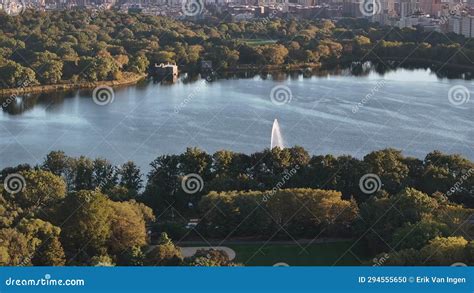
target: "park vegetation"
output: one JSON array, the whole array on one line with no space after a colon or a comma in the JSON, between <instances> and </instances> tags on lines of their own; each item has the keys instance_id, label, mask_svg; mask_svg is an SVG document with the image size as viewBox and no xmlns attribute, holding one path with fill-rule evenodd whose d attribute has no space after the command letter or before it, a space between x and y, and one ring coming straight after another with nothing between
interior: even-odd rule
<instances>
[{"instance_id":1,"label":"park vegetation","mask_svg":"<svg viewBox=\"0 0 474 293\"><path fill-rule=\"evenodd\" d=\"M184 70L192 72L199 70L201 60L212 61L214 70L219 72L231 69L272 67L283 68L298 65L302 67L339 64L355 61L399 61L407 63L412 59L431 65L454 65L472 69L474 57L474 44L462 36L453 34L446 35L435 32L425 32L421 29L411 28L398 29L378 26L365 20L343 19L335 23L329 20L316 20L270 19L238 22L211 20L204 22L186 22L163 17L121 13L111 10L102 11L93 14L86 10L73 10L42 12L29 10L20 15L13 17L0 12L0 88L24 88L37 85L90 83L125 79L146 74L151 63L174 62Z\"/></svg>"},{"instance_id":2,"label":"park vegetation","mask_svg":"<svg viewBox=\"0 0 474 293\"><path fill-rule=\"evenodd\" d=\"M67 156L61 151L54 151L47 155L43 163L37 166L21 165L0 170L0 265L137 265L197 265L228 266L239 265L230 261L224 252L202 250L190 258L184 258L169 236L178 241L197 233L210 239L241 238L267 240L310 239L324 237L361 240L372 256L382 255L386 265L448 265L458 262L474 264L473 220L474 210L474 163L458 155L449 155L434 151L422 159L403 156L400 151L393 149L375 151L360 159L349 156L309 155L301 146L283 149L277 148L247 155L224 150L209 154L197 148L188 148L183 154L158 156L152 163L146 182L139 168L132 161L116 167L104 159L75 158ZM362 191L358 181L366 174L376 174L382 183L369 193ZM182 184L188 174L200 174L203 184L193 192L185 191ZM9 192L7 179L14 175L20 175L25 181L22 189L15 193ZM201 219L194 231L184 228L191 217Z\"/></svg>"}]
</instances>

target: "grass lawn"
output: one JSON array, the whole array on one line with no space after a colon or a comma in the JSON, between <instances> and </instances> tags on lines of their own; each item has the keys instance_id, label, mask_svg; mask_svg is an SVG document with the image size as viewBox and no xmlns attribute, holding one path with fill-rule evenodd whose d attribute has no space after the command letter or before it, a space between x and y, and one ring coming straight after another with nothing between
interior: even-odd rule
<instances>
[{"instance_id":1,"label":"grass lawn","mask_svg":"<svg viewBox=\"0 0 474 293\"><path fill-rule=\"evenodd\" d=\"M247 44L247 45L251 46L255 46L269 44L273 44L277 42L277 40L259 39L243 39L241 40Z\"/></svg>"},{"instance_id":2,"label":"grass lawn","mask_svg":"<svg viewBox=\"0 0 474 293\"><path fill-rule=\"evenodd\" d=\"M362 247L355 246L350 250L354 253L347 251L352 245L351 241L341 242L311 244L307 248L305 244L301 246L306 247L306 251L302 251L301 247L295 244L293 245L267 244L263 249L261 244L249 244L227 245L236 252L236 257L235 261L242 263L247 266L271 266L277 263L282 262L286 263L291 266L328 266L337 265L341 266L345 265L348 266L361 265L361 261L365 261L369 258Z\"/></svg>"}]
</instances>

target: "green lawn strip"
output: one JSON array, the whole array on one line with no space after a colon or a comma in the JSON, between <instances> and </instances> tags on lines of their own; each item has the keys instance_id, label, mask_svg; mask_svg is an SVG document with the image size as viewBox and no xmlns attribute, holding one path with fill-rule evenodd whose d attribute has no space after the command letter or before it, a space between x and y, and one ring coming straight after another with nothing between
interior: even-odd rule
<instances>
[{"instance_id":1,"label":"green lawn strip","mask_svg":"<svg viewBox=\"0 0 474 293\"><path fill-rule=\"evenodd\" d=\"M364 245L359 243L353 246L353 240L309 244L301 244L305 251L297 244L276 244L269 243L265 245L261 243L223 244L221 246L231 247L236 253L236 262L244 264L246 266L271 266L277 263L285 263L291 266L349 266L370 265L372 259ZM181 246L196 246L207 247L207 243L198 242L194 243L189 243L178 245Z\"/></svg>"}]
</instances>

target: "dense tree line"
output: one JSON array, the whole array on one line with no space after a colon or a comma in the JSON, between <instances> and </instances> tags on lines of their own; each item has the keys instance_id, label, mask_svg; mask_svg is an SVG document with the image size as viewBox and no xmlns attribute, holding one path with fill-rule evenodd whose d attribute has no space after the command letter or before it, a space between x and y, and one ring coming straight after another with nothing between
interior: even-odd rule
<instances>
[{"instance_id":1,"label":"dense tree line","mask_svg":"<svg viewBox=\"0 0 474 293\"><path fill-rule=\"evenodd\" d=\"M101 266L126 265L137 266L176 265L227 266L234 265L224 252L201 250L192 257L184 258L179 250L163 232L156 246L150 246L148 226L155 221L155 216L150 208L134 200L122 201L115 201L100 191L100 187L67 192L66 183L62 178L42 169L27 169L14 174L21 175L25 182L23 187L17 194L7 190L8 185L0 185L0 266L27 266L31 265L42 266L80 265Z\"/></svg>"},{"instance_id":2,"label":"dense tree line","mask_svg":"<svg viewBox=\"0 0 474 293\"><path fill-rule=\"evenodd\" d=\"M377 174L383 186L380 188L391 194L396 194L409 186L430 195L439 192L448 196L451 202L462 204L468 207L474 207L474 189L473 162L459 155L447 155L437 151L431 152L422 160L416 158L403 156L399 150L387 149L373 152L360 159L351 156L311 155L302 148L297 146L291 148L266 150L248 155L224 150L209 154L197 148L188 148L182 155L161 155L151 163L152 169L149 173L142 200L158 212L163 212L171 205L185 215L193 213L193 208L189 208L189 202L196 208L201 196L213 191L221 191L272 190L288 172L297 169L279 188L307 188L333 190L341 192L342 198L347 200L354 198L359 204L364 202L373 194L366 194L360 189L359 182L362 175L370 173ZM191 173L198 173L203 179L204 185L202 190L190 196L182 190L181 182L184 176Z\"/></svg>"},{"instance_id":3,"label":"dense tree line","mask_svg":"<svg viewBox=\"0 0 474 293\"><path fill-rule=\"evenodd\" d=\"M147 244L147 238L146 223L150 223L154 218L152 210L144 205L133 200L121 202L112 201L98 189L92 190L83 190L68 193L64 180L48 171L37 169L18 172L25 180L25 188L14 194L8 192L3 184L0 188L1 213L0 246L1 255L0 260L1 265L61 265L68 264L72 265L83 264L94 265L107 259L114 262L127 263L126 257L128 252L132 252L135 247L141 248Z\"/></svg>"},{"instance_id":4,"label":"dense tree line","mask_svg":"<svg viewBox=\"0 0 474 293\"><path fill-rule=\"evenodd\" d=\"M442 265L447 266L470 266L474 264L474 241L467 240L463 237L459 236L442 237L436 236L420 249L409 248L387 254L385 253L386 265L407 266L438 266Z\"/></svg>"},{"instance_id":5,"label":"dense tree line","mask_svg":"<svg viewBox=\"0 0 474 293\"><path fill-rule=\"evenodd\" d=\"M331 64L349 61L405 58L435 60L442 63L470 66L474 57L474 45L462 36L450 34L449 39L440 33L425 32L421 29L380 27L365 20L344 19L336 23L328 20L310 20L274 19L263 21L218 22L218 20L194 23L138 14L125 14L110 10L102 11L96 15L84 10L68 10L49 12L28 11L18 16L10 16L0 12L0 78L3 88L25 87L37 84L51 84L80 81L91 82L120 79L135 74L146 73L148 66L153 63L174 62L188 71L198 70L201 60L212 60L217 71L241 65L248 65ZM272 41L259 44L259 39ZM258 42L248 42L249 38Z\"/></svg>"},{"instance_id":6,"label":"dense tree line","mask_svg":"<svg viewBox=\"0 0 474 293\"><path fill-rule=\"evenodd\" d=\"M258 191L248 192L225 192L221 193L211 192L202 199L199 206L202 211L203 218L200 224L200 230L212 237L225 239L228 235L237 236L270 237L287 239L290 233L291 237L310 238L316 235L324 235L344 237L352 236L352 226L358 215L358 208L355 201L341 200L341 192L313 189L283 189L272 193Z\"/></svg>"},{"instance_id":7,"label":"dense tree line","mask_svg":"<svg viewBox=\"0 0 474 293\"><path fill-rule=\"evenodd\" d=\"M190 217L201 218L196 230L202 235L215 238L238 237L250 237L256 239L312 238L317 237L360 238L373 255L381 253L390 257L386 264L443 264L458 257L467 262L472 262L472 245L473 225L474 163L458 155L448 155L435 151L429 154L423 160L403 156L399 150L387 149L373 152L360 159L348 156L310 155L301 147L277 148L247 155L223 150L211 155L196 148L190 148L182 154L160 156L153 161L145 183L139 169L132 161L116 167L103 158L91 159L84 157L72 158L59 151L50 152L40 166L21 165L0 170L0 265L235 265L217 252L201 252L193 258L183 258L179 250L164 233L158 238L159 233L168 232L176 241L191 233L185 226ZM380 179L380 185L369 193L360 187L360 179L367 174L376 174ZM24 180L24 187L13 194L5 184L11 175L20 175ZM191 193L182 186L190 174L198 174L203 182ZM450 250L452 244L452 257L431 254L438 245ZM414 260L408 259L413 255L419 256ZM151 244L150 235L156 239Z\"/></svg>"}]
</instances>

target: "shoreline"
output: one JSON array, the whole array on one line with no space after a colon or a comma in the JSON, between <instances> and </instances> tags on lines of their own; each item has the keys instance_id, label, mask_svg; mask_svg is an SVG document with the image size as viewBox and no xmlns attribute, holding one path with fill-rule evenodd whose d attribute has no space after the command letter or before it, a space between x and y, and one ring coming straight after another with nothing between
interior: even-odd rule
<instances>
[{"instance_id":1,"label":"shoreline","mask_svg":"<svg viewBox=\"0 0 474 293\"><path fill-rule=\"evenodd\" d=\"M15 96L23 94L39 94L52 92L73 90L82 89L89 89L101 86L119 87L124 86L134 85L143 80L148 76L144 74L129 74L129 76L120 80L105 81L89 82L69 83L46 85L36 85L31 87L0 89L0 97L3 98L11 96Z\"/></svg>"},{"instance_id":2,"label":"shoreline","mask_svg":"<svg viewBox=\"0 0 474 293\"><path fill-rule=\"evenodd\" d=\"M48 85L36 85L31 87L27 87L0 89L0 98L5 98L11 96L15 96L23 94L37 94L82 89L89 89L101 86L117 87L134 85L148 78L149 74L137 74L127 73L128 77L118 80L90 82L68 83L64 83ZM363 60L343 60L334 64L328 63L327 64L321 63L286 64L280 65L265 65L261 66L251 65L239 65L228 69L222 70L222 74L233 74L245 72L251 73L256 71L267 72L279 72L283 73L292 71L303 70L310 70L321 69L326 70L329 66L334 68L356 62L378 62L377 58L366 58ZM437 66L455 69L471 70L474 74L474 67L465 65L444 63L436 60L416 58L401 60L402 58L393 57L389 58L382 58L383 61L390 62L402 62L423 63L414 66L423 70L423 65L435 70ZM182 73L190 73L186 70L183 70Z\"/></svg>"},{"instance_id":3,"label":"shoreline","mask_svg":"<svg viewBox=\"0 0 474 293\"><path fill-rule=\"evenodd\" d=\"M38 94L51 92L94 88L98 86L107 86L116 87L134 85L150 77L148 74L144 74L138 75L134 74L129 77L121 80L105 81L89 82L65 83L46 85L37 85L29 87L10 88L6 89L0 89L0 98L3 98L14 95L29 94ZM224 70L221 73L227 74L256 71L281 72L311 68L312 69L321 68L321 63L306 63L304 64L267 65L262 66L246 65L242 65ZM183 73L190 73L186 70L183 70Z\"/></svg>"}]
</instances>

